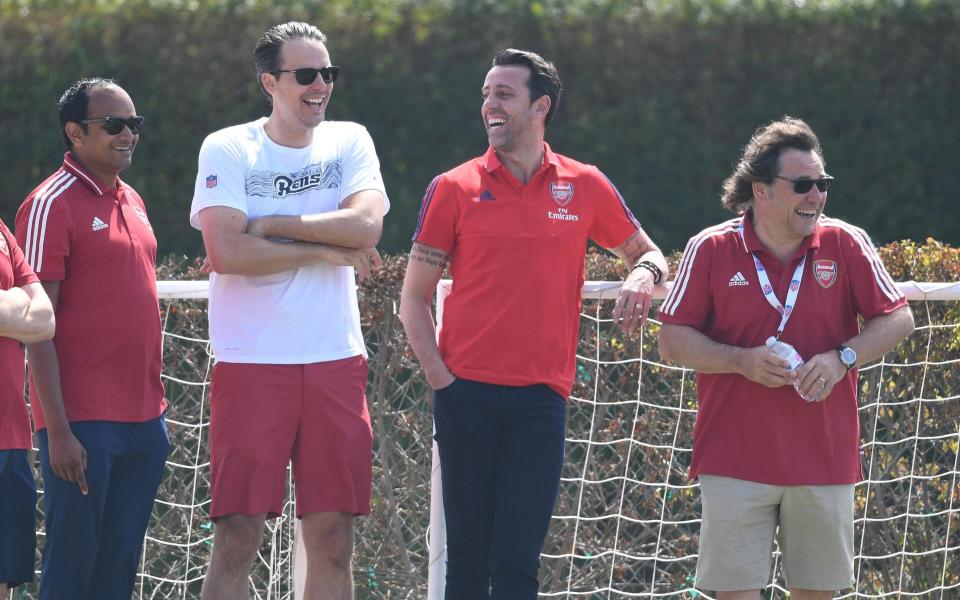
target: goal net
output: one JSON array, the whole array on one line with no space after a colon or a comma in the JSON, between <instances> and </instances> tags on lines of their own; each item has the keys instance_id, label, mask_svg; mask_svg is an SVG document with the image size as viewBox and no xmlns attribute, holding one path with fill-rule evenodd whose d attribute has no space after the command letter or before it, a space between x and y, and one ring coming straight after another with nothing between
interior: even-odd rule
<instances>
[{"instance_id":1,"label":"goal net","mask_svg":"<svg viewBox=\"0 0 960 600\"><path fill-rule=\"evenodd\" d=\"M639 335L623 337L608 319L619 284L589 284L583 306L575 388L569 405L567 451L560 496L542 559L541 596L549 598L692 598L700 508L698 488L686 478L696 404L693 373L661 362L656 354L656 321ZM904 284L919 326L909 340L879 362L860 370L861 418L866 479L857 489L855 586L842 597L960 598L960 481L958 475L960 420L960 284ZM405 342L396 312L402 266L386 261L393 276L361 291L361 314L370 357L368 397L375 437L373 514L358 520L354 571L357 599L442 598L442 512L431 513L432 423L428 389ZM206 282L160 282L164 340L164 375L172 450L147 534L134 599L197 599L211 551L213 528L206 514L209 502L209 377L212 365L206 318ZM253 598L282 600L295 598L296 535L292 495L281 517L270 523L249 581ZM776 559L770 597L785 597ZM27 585L10 594L18 600L36 597L36 585ZM43 543L42 496L37 515L39 544Z\"/></svg>"}]
</instances>

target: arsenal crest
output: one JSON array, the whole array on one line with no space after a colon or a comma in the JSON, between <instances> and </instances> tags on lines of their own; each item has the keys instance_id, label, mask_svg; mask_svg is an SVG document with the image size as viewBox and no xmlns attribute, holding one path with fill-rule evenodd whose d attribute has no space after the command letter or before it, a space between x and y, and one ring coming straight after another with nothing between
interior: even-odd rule
<instances>
[{"instance_id":1,"label":"arsenal crest","mask_svg":"<svg viewBox=\"0 0 960 600\"><path fill-rule=\"evenodd\" d=\"M816 260L814 263L814 275L817 282L824 288L830 288L836 281L838 276L837 265L835 261L829 260Z\"/></svg>"},{"instance_id":2,"label":"arsenal crest","mask_svg":"<svg viewBox=\"0 0 960 600\"><path fill-rule=\"evenodd\" d=\"M558 206L565 207L572 200L574 193L574 187L572 183L564 181L557 181L555 182L551 182L550 187L551 196Z\"/></svg>"}]
</instances>

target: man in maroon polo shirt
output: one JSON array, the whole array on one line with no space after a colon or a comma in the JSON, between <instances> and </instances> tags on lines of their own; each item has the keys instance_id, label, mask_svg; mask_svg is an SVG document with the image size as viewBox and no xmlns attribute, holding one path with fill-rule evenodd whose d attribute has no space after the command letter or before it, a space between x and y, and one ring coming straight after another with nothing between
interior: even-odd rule
<instances>
[{"instance_id":1,"label":"man in maroon polo shirt","mask_svg":"<svg viewBox=\"0 0 960 600\"><path fill-rule=\"evenodd\" d=\"M127 600L131 596L144 536L169 447L163 413L165 405L160 377L162 336L155 279L156 243L141 197L117 176L130 165L143 123L127 93L112 81L98 78L76 81L59 100L59 116L67 149L62 166L26 197L16 217L17 238L56 310L57 330L54 340L28 346L32 404L44 485L46 539L43 551L40 594L42 600L96 599Z\"/></svg>"},{"instance_id":2,"label":"man in maroon polo shirt","mask_svg":"<svg viewBox=\"0 0 960 600\"><path fill-rule=\"evenodd\" d=\"M52 307L35 274L26 262L13 234L0 219L0 598L5 598L8 589L33 580L36 545L35 510L37 497L33 471L29 463L28 452L31 447L31 431L28 411L24 398L24 357L22 343L33 343L52 338L54 331L54 315Z\"/></svg>"},{"instance_id":3,"label":"man in maroon polo shirt","mask_svg":"<svg viewBox=\"0 0 960 600\"><path fill-rule=\"evenodd\" d=\"M697 233L688 243L672 290L661 307L660 353L666 359L697 370L698 410L690 475L701 482L703 513L697 573L697 587L718 592L719 600L758 600L769 579L773 537L777 526L784 574L794 600L825 600L852 584L854 484L861 479L856 383L858 366L881 357L913 331L913 318L905 300L880 261L865 231L823 214L830 180L817 136L804 121L787 117L759 129L748 143L734 173L724 182L723 204L739 217ZM805 362L795 370L767 341L791 345Z\"/></svg>"}]
</instances>

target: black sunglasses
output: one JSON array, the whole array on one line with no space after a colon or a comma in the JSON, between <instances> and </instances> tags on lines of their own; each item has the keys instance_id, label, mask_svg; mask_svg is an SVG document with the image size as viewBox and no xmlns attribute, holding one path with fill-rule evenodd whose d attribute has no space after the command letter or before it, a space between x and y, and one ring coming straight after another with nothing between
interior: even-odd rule
<instances>
[{"instance_id":1,"label":"black sunglasses","mask_svg":"<svg viewBox=\"0 0 960 600\"><path fill-rule=\"evenodd\" d=\"M798 194L807 194L812 188L816 184L818 191L822 193L827 191L833 178L832 176L826 175L819 179L792 179L775 175L775 178L784 180L793 183L794 192Z\"/></svg>"},{"instance_id":2,"label":"black sunglasses","mask_svg":"<svg viewBox=\"0 0 960 600\"><path fill-rule=\"evenodd\" d=\"M342 67L336 66L328 66L318 69L309 67L290 70L277 70L275 74L291 72L294 73L297 83L304 86L313 84L319 74L325 83L331 83L335 82Z\"/></svg>"},{"instance_id":3,"label":"black sunglasses","mask_svg":"<svg viewBox=\"0 0 960 600\"><path fill-rule=\"evenodd\" d=\"M118 135L123 129L125 125L129 129L133 135L139 135L143 129L145 118L142 116L134 116L126 118L111 116L80 120L79 122L83 124L102 122L104 130L111 135Z\"/></svg>"}]
</instances>

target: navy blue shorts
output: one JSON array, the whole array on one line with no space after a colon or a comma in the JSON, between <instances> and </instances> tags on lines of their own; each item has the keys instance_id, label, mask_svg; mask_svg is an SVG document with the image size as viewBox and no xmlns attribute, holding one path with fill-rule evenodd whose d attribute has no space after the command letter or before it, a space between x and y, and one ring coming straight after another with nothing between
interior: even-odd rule
<instances>
[{"instance_id":1,"label":"navy blue shorts","mask_svg":"<svg viewBox=\"0 0 960 600\"><path fill-rule=\"evenodd\" d=\"M34 580L36 550L36 519L35 515L37 496L34 474L27 457L28 451L19 449L0 450L0 583L5 583L11 588Z\"/></svg>"},{"instance_id":2,"label":"navy blue shorts","mask_svg":"<svg viewBox=\"0 0 960 600\"><path fill-rule=\"evenodd\" d=\"M141 423L126 423L99 421L72 422L69 426L88 454L85 475L90 494L83 496L77 484L61 479L52 471L49 460L47 430L40 430L37 435L44 486L44 506L46 537L43 549L39 596L41 600L131 600L145 533L170 447L164 417Z\"/></svg>"}]
</instances>

